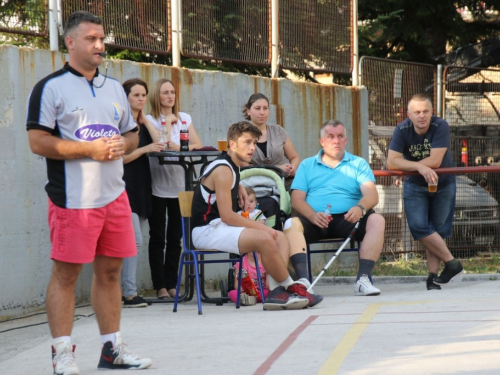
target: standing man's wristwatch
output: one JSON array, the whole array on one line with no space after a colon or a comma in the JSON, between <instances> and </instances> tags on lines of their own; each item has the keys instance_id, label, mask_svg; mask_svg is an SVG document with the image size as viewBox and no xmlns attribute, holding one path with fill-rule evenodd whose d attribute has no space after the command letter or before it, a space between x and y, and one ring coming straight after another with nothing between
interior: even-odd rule
<instances>
[{"instance_id":1,"label":"standing man's wristwatch","mask_svg":"<svg viewBox=\"0 0 500 375\"><path fill-rule=\"evenodd\" d=\"M362 210L362 216L363 218L366 214L366 210L364 206L360 204L356 205L358 207Z\"/></svg>"}]
</instances>

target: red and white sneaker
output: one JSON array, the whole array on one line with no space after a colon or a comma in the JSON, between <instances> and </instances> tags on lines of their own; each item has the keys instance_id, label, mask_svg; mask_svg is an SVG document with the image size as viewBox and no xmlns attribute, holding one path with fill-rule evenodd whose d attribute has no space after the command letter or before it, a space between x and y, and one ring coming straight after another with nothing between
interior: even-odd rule
<instances>
[{"instance_id":1,"label":"red and white sneaker","mask_svg":"<svg viewBox=\"0 0 500 375\"><path fill-rule=\"evenodd\" d=\"M308 300L289 291L282 286L278 286L270 292L265 301L264 300L263 310L290 310L301 309L307 306Z\"/></svg>"},{"instance_id":2,"label":"red and white sneaker","mask_svg":"<svg viewBox=\"0 0 500 375\"><path fill-rule=\"evenodd\" d=\"M75 361L75 356L74 354L75 346L65 342L59 342L56 346L52 346L52 359L54 372L53 375L79 375L80 373Z\"/></svg>"},{"instance_id":3,"label":"red and white sneaker","mask_svg":"<svg viewBox=\"0 0 500 375\"><path fill-rule=\"evenodd\" d=\"M323 299L322 295L313 294L306 291L310 285L309 281L306 279L300 279L289 286L288 286L287 290L290 292L306 298L308 299L307 307L312 307L320 303Z\"/></svg>"}]
</instances>

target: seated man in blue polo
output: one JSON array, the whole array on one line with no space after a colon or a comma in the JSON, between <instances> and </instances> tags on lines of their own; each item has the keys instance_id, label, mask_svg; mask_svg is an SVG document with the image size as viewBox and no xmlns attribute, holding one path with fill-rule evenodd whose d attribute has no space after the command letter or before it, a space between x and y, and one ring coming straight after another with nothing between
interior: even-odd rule
<instances>
[{"instance_id":1,"label":"seated man in blue polo","mask_svg":"<svg viewBox=\"0 0 500 375\"><path fill-rule=\"evenodd\" d=\"M355 285L355 295L369 296L380 294L380 290L372 285L371 274L374 266L380 255L384 241L385 219L380 215L375 213L372 208L379 202L373 173L365 160L346 151L347 139L345 127L340 121L331 120L324 123L320 131L320 143L322 148L317 155L303 160L300 164L291 187L292 193L292 206L299 215L285 222L285 231L293 253L302 252L302 266L294 264L295 269L303 270L303 274L297 275L298 278L307 276L306 251L306 243L321 239L336 238L347 238L357 222L361 222L354 236L356 240L363 241L360 248L359 267ZM331 215L324 211L330 206Z\"/></svg>"}]
</instances>

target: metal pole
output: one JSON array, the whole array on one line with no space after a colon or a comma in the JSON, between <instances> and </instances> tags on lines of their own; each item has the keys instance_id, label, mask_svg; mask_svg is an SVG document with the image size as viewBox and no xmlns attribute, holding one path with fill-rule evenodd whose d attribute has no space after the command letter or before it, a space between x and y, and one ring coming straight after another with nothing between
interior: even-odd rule
<instances>
[{"instance_id":1,"label":"metal pole","mask_svg":"<svg viewBox=\"0 0 500 375\"><path fill-rule=\"evenodd\" d=\"M182 0L178 0L178 31L179 38L178 36L179 46L179 54L182 54L183 42L183 33L182 14Z\"/></svg>"},{"instance_id":2,"label":"metal pole","mask_svg":"<svg viewBox=\"0 0 500 375\"><path fill-rule=\"evenodd\" d=\"M57 0L49 0L49 29L50 51L59 51L59 43L58 39L59 37L57 23L58 19L57 8Z\"/></svg>"},{"instance_id":3,"label":"metal pole","mask_svg":"<svg viewBox=\"0 0 500 375\"><path fill-rule=\"evenodd\" d=\"M437 68L437 83L436 87L437 101L437 115L442 118L444 118L443 103L443 93L444 89L443 82L443 65L438 63Z\"/></svg>"},{"instance_id":4,"label":"metal pole","mask_svg":"<svg viewBox=\"0 0 500 375\"><path fill-rule=\"evenodd\" d=\"M271 5L271 18L272 16L271 22L272 36L271 67L271 77L274 78L278 76L279 70L278 72L279 66L278 62L279 56L279 50L278 46L279 40L279 24L278 19L279 21L278 8L278 0L272 0Z\"/></svg>"},{"instance_id":5,"label":"metal pole","mask_svg":"<svg viewBox=\"0 0 500 375\"><path fill-rule=\"evenodd\" d=\"M172 31L171 29L172 35L171 34L172 42L172 67L180 67L180 55L179 32L180 34L179 27L179 7L178 0L171 0L171 7Z\"/></svg>"},{"instance_id":6,"label":"metal pole","mask_svg":"<svg viewBox=\"0 0 500 375\"><path fill-rule=\"evenodd\" d=\"M358 19L357 15L358 11L358 0L352 0L352 42L353 46L352 50L353 54L352 59L353 68L352 73L352 86L359 86L359 78L358 67L359 62L358 39Z\"/></svg>"}]
</instances>

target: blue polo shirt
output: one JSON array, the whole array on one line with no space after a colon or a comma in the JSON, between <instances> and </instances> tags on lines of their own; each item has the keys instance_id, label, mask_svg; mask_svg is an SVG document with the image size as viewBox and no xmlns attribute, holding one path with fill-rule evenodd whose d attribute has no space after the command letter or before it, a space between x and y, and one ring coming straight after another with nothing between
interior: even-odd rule
<instances>
[{"instance_id":1,"label":"blue polo shirt","mask_svg":"<svg viewBox=\"0 0 500 375\"><path fill-rule=\"evenodd\" d=\"M317 212L324 212L329 203L331 206L331 213L334 214L344 213L357 204L362 197L360 188L361 184L370 181L375 182L375 177L366 160L360 157L353 155L346 151L342 160L334 169L322 162L321 158L324 152L322 148L317 155L306 159L301 162L294 178L291 188L293 190L300 190L307 193L306 202Z\"/></svg>"}]
</instances>

